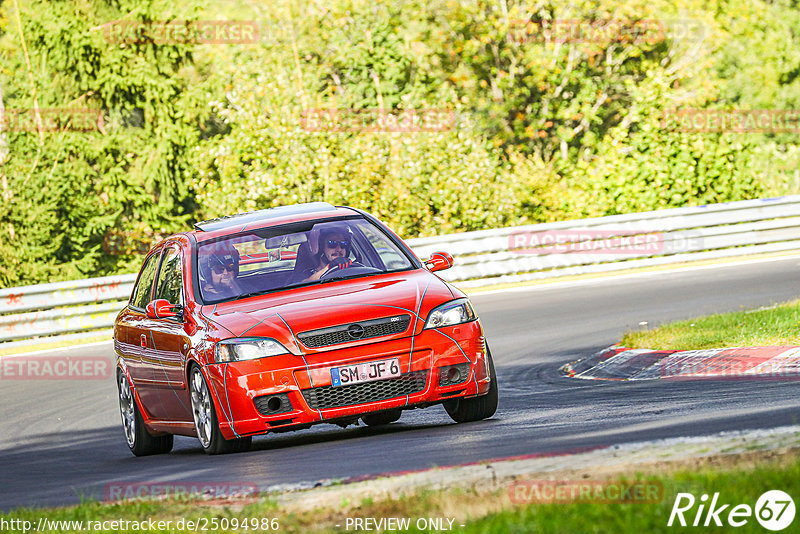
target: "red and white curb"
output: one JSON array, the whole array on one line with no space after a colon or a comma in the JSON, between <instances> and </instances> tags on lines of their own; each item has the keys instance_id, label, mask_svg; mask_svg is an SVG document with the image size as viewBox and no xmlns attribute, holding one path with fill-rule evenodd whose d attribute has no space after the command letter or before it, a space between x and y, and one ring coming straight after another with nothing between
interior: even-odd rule
<instances>
[{"instance_id":1,"label":"red and white curb","mask_svg":"<svg viewBox=\"0 0 800 534\"><path fill-rule=\"evenodd\" d=\"M569 377L585 379L618 380L646 380L670 378L694 378L763 377L787 379L800 379L800 346L778 346L723 348L698 350L673 350L659 351L647 349L631 349L615 345L591 356L566 365L562 369Z\"/></svg>"}]
</instances>

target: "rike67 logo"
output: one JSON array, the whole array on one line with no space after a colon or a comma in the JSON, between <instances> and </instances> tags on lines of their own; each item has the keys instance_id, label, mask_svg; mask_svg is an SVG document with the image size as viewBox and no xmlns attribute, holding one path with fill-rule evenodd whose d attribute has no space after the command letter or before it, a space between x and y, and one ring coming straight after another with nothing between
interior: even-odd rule
<instances>
[{"instance_id":1,"label":"rike67 logo","mask_svg":"<svg viewBox=\"0 0 800 534\"><path fill-rule=\"evenodd\" d=\"M796 512L794 500L785 492L778 490L770 490L760 495L753 508L748 504L736 504L724 503L720 498L720 493L714 493L709 503L709 495L703 494L698 500L691 493L678 493L668 520L667 526L696 527L722 526L739 527L746 525L754 516L758 523L764 528L771 531L782 531L792 524Z\"/></svg>"}]
</instances>

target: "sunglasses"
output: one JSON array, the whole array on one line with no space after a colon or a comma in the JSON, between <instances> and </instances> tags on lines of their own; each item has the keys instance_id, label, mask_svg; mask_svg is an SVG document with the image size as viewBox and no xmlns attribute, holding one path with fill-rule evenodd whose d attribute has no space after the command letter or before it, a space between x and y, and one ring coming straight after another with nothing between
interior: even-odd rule
<instances>
[{"instance_id":1,"label":"sunglasses","mask_svg":"<svg viewBox=\"0 0 800 534\"><path fill-rule=\"evenodd\" d=\"M233 265L224 266L220 265L217 265L213 267L212 268L213 273L219 275L226 271L234 272L235 269Z\"/></svg>"},{"instance_id":2,"label":"sunglasses","mask_svg":"<svg viewBox=\"0 0 800 534\"><path fill-rule=\"evenodd\" d=\"M328 240L326 243L327 248L332 248L330 249L336 248L338 244L342 249L346 249L349 248L350 242L346 240L339 241L335 240Z\"/></svg>"}]
</instances>

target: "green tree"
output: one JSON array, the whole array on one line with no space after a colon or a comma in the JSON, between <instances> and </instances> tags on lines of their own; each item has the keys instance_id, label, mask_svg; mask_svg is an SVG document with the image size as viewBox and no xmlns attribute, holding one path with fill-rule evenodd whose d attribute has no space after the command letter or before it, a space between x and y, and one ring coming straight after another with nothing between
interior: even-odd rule
<instances>
[{"instance_id":1,"label":"green tree","mask_svg":"<svg viewBox=\"0 0 800 534\"><path fill-rule=\"evenodd\" d=\"M197 88L192 88L186 69L193 70L192 46L181 44L156 44L151 40L129 43L109 42L104 24L117 20L144 22L174 18L166 2L98 1L80 3L61 1L6 3L2 7L0 50L3 66L0 82L4 88L7 116L15 111L26 119L26 125L8 124L9 155L3 168L4 202L0 214L0 252L6 261L0 267L0 285L5 286L54 279L90 276L131 268L138 263L138 254L119 254L102 248L110 233L125 236L136 230L146 236L182 228L195 209L193 194L187 187L187 151L196 141L204 111L195 104ZM86 131L80 131L74 123L85 111L104 116ZM46 120L40 129L35 107ZM64 110L82 110L77 115Z\"/></svg>"}]
</instances>

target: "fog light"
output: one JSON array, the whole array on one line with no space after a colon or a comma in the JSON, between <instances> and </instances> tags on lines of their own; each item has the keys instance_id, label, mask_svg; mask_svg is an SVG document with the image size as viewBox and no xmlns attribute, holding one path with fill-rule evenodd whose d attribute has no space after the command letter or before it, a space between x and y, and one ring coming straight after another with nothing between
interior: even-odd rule
<instances>
[{"instance_id":1,"label":"fog light","mask_svg":"<svg viewBox=\"0 0 800 534\"><path fill-rule=\"evenodd\" d=\"M280 410L282 403L281 399L278 397L272 397L268 400L267 405L269 411L273 412L277 412Z\"/></svg>"},{"instance_id":2,"label":"fog light","mask_svg":"<svg viewBox=\"0 0 800 534\"><path fill-rule=\"evenodd\" d=\"M448 386L465 382L468 378L469 374L469 363L463 363L455 365L440 368L439 382L439 386Z\"/></svg>"},{"instance_id":3,"label":"fog light","mask_svg":"<svg viewBox=\"0 0 800 534\"><path fill-rule=\"evenodd\" d=\"M255 398L254 401L256 408L262 415L269 416L281 413L291 412L293 409L287 393L282 393L280 394L260 396Z\"/></svg>"}]
</instances>

